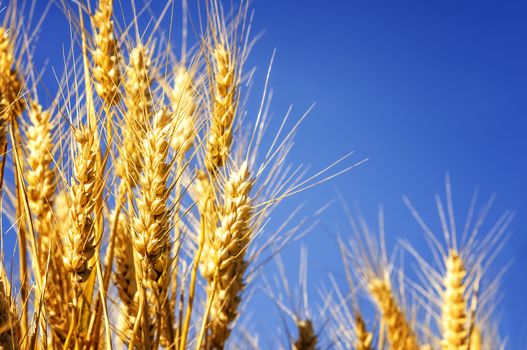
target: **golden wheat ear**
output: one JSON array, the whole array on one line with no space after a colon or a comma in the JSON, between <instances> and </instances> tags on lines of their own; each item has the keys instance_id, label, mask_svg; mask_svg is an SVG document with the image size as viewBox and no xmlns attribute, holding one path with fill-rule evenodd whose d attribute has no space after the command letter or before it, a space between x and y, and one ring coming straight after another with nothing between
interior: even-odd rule
<instances>
[{"instance_id":1,"label":"golden wheat ear","mask_svg":"<svg viewBox=\"0 0 527 350\"><path fill-rule=\"evenodd\" d=\"M233 170L224 186L222 200L218 208L218 220L220 224L205 242L201 259L202 266L201 271L204 278L208 280L207 291L207 303L210 316L208 342L215 348L223 348L231 332L230 325L238 315L238 307L241 301L241 294L245 286L244 275L247 265L245 258L246 250L250 240L250 229L252 214L252 200L250 193L252 186L249 169L247 163L242 163L239 169Z\"/></svg>"},{"instance_id":2,"label":"golden wheat ear","mask_svg":"<svg viewBox=\"0 0 527 350\"><path fill-rule=\"evenodd\" d=\"M25 108L25 102L22 97L23 83L20 74L17 70L16 63L13 38L10 37L11 33L8 28L0 27L0 119L9 120L19 117L23 112Z\"/></svg>"},{"instance_id":3,"label":"golden wheat ear","mask_svg":"<svg viewBox=\"0 0 527 350\"><path fill-rule=\"evenodd\" d=\"M432 319L436 320L439 333L438 346L445 350L463 350L469 348L471 337L471 331L480 318L484 316L482 312L487 309L489 300L495 299L493 292L497 279L478 291L479 286L489 265L500 250L507 238L505 232L514 215L511 211L506 211L491 228L489 232L483 232L486 217L494 200L493 197L478 210L477 205L477 192L474 193L462 231L457 227L450 180L447 174L445 182L445 202L436 194L436 206L441 225L441 234L435 233L425 222L410 201L405 197L406 203L425 235L435 260L433 265L407 244L408 251L417 259L421 272L422 285L416 284L418 290L423 296L431 312ZM474 304L475 300L480 300L471 310L470 302ZM443 242L437 237L443 237Z\"/></svg>"},{"instance_id":4,"label":"golden wheat ear","mask_svg":"<svg viewBox=\"0 0 527 350\"><path fill-rule=\"evenodd\" d=\"M95 90L107 106L112 106L118 103L121 97L119 89L121 79L119 46L114 33L114 24L112 19L113 9L113 0L99 0L98 8L93 17L93 24L95 31L94 37L95 45L92 55L94 65L93 70L95 82Z\"/></svg>"},{"instance_id":5,"label":"golden wheat ear","mask_svg":"<svg viewBox=\"0 0 527 350\"><path fill-rule=\"evenodd\" d=\"M22 343L22 336L17 314L16 305L12 299L11 294L11 287L4 270L4 266L1 266L0 277L0 325L1 329L0 336L0 346L4 349L19 349Z\"/></svg>"},{"instance_id":6,"label":"golden wheat ear","mask_svg":"<svg viewBox=\"0 0 527 350\"><path fill-rule=\"evenodd\" d=\"M384 326L388 343L391 349L399 349L418 350L420 346L416 330L410 318L399 300L390 278L392 267L387 256L384 240L384 221L382 211L379 212L379 234L372 231L361 215L357 219L348 213L353 232L352 238L343 253L351 260L351 264L356 272L361 285L369 295L380 314L380 321ZM404 285L399 287L399 291L405 291ZM404 284L403 278L399 278L399 282Z\"/></svg>"},{"instance_id":7,"label":"golden wheat ear","mask_svg":"<svg viewBox=\"0 0 527 350\"><path fill-rule=\"evenodd\" d=\"M276 333L285 333L287 336L279 348L305 349L312 350L324 347L319 336L320 330L317 329L318 324L324 322L319 320L313 314L314 312L310 306L308 294L308 255L306 246L302 246L300 250L300 255L298 271L298 286L291 286L287 276L287 271L281 256L277 253L274 257L277 273L271 281L264 279L264 291L267 295L276 305L283 321L283 325Z\"/></svg>"}]
</instances>

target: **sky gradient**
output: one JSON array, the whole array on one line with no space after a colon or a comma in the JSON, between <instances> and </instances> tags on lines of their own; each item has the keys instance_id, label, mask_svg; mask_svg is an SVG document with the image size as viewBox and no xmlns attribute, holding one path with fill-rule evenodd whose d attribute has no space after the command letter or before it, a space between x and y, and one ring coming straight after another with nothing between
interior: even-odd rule
<instances>
[{"instance_id":1,"label":"sky gradient","mask_svg":"<svg viewBox=\"0 0 527 350\"><path fill-rule=\"evenodd\" d=\"M359 206L368 220L374 225L378 206L383 205L386 219L387 240L391 246L400 238L410 240L423 254L428 251L421 231L402 202L402 196L406 194L434 228L440 229L434 207L434 194L444 192L445 173L450 173L458 225L462 227L472 193L478 187L480 192L480 203L496 192L497 197L489 218L491 224L505 209L514 209L517 215L510 227L510 239L495 264L496 272L507 263L512 263L504 276L500 292L503 296L499 310L501 335L509 337L509 349L525 349L527 345L526 305L527 239L525 232L527 225L527 1L506 1L382 1L256 0L252 6L255 12L253 33L263 34L252 51L247 67L256 67L253 104L257 104L267 66L274 49L276 53L271 79L274 95L272 109L277 120L284 114L291 103L298 118L314 101L317 105L302 125L291 156L291 162L309 164L314 169L320 169L351 150L356 150L352 162L368 158L366 163L328 183L290 199L291 205L305 202L307 212L312 212L332 201L338 192L349 204ZM328 280L317 276L342 273L334 237L349 230L341 204L333 203L320 217L321 222L305 240L309 251L310 280L314 290ZM62 46L68 43L68 30L61 13L55 9L48 14L38 51L37 64L48 58L55 63ZM294 277L297 270L300 243L294 243L283 252L286 265ZM263 301L256 303L263 316L257 319L262 329L273 329L269 324L276 316L276 312L263 308ZM162 7L154 0L152 7L157 13ZM38 1L37 9L47 2ZM45 41L51 34L55 40Z\"/></svg>"}]
</instances>

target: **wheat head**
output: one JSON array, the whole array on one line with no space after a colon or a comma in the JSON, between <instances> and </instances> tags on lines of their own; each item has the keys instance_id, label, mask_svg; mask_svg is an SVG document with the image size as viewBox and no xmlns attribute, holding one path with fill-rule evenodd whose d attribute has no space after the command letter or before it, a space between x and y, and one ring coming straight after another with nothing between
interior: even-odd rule
<instances>
[{"instance_id":1,"label":"wheat head","mask_svg":"<svg viewBox=\"0 0 527 350\"><path fill-rule=\"evenodd\" d=\"M114 26L112 18L113 10L113 0L100 0L97 10L93 17L93 22L95 29L95 33L94 37L95 43L95 48L93 52L95 88L99 95L108 106L118 103L120 98L119 89L119 85L121 78L119 63L119 49L117 41L114 34Z\"/></svg>"},{"instance_id":2,"label":"wheat head","mask_svg":"<svg viewBox=\"0 0 527 350\"><path fill-rule=\"evenodd\" d=\"M468 349L469 341L468 316L467 303L464 295L466 288L464 281L466 273L463 260L455 250L451 249L446 260L446 273L443 280L444 288L442 299L441 314L442 338L441 345L444 350L464 350Z\"/></svg>"},{"instance_id":3,"label":"wheat head","mask_svg":"<svg viewBox=\"0 0 527 350\"><path fill-rule=\"evenodd\" d=\"M388 341L391 349L398 350L419 350L417 338L404 313L399 306L394 296L389 282L384 279L379 278L375 278L368 283L368 289L381 313L382 320L386 327Z\"/></svg>"},{"instance_id":4,"label":"wheat head","mask_svg":"<svg viewBox=\"0 0 527 350\"><path fill-rule=\"evenodd\" d=\"M308 320L300 320L296 323L298 331L298 339L294 342L293 347L294 350L315 350L317 345L318 339L317 335L315 333L312 321L307 319Z\"/></svg>"},{"instance_id":5,"label":"wheat head","mask_svg":"<svg viewBox=\"0 0 527 350\"><path fill-rule=\"evenodd\" d=\"M214 79L213 100L211 123L206 145L206 149L205 164L207 169L211 174L216 172L217 169L223 165L228 157L229 151L232 141L233 123L238 103L237 98L236 60L233 54L222 43L218 43L214 49L212 54L213 60Z\"/></svg>"},{"instance_id":6,"label":"wheat head","mask_svg":"<svg viewBox=\"0 0 527 350\"><path fill-rule=\"evenodd\" d=\"M64 259L64 264L73 277L74 282L78 283L86 281L91 273L93 268L90 262L96 251L95 221L93 216L98 194L96 168L98 147L95 142L94 133L89 127L81 126L75 132L74 139L76 150L75 157L73 161L73 175L71 187L71 199L70 215L72 222L71 228L67 233L65 239Z\"/></svg>"}]
</instances>

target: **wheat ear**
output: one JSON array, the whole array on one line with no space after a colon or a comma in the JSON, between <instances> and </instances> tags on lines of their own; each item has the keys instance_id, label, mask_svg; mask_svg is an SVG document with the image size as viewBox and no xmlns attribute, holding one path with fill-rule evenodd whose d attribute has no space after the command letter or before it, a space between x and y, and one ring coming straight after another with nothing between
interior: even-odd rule
<instances>
[{"instance_id":1,"label":"wheat ear","mask_svg":"<svg viewBox=\"0 0 527 350\"><path fill-rule=\"evenodd\" d=\"M202 256L201 273L208 281L207 292L208 304L210 304L210 332L207 341L213 348L222 349L231 332L229 327L238 315L238 307L241 301L241 294L245 286L244 275L247 265L244 259L245 253L250 240L251 229L250 225L252 214L252 201L250 195L252 184L247 162L244 162L237 171L232 172L224 187L223 202L218 211L219 225L215 231L209 233L205 243Z\"/></svg>"},{"instance_id":2,"label":"wheat ear","mask_svg":"<svg viewBox=\"0 0 527 350\"><path fill-rule=\"evenodd\" d=\"M51 115L50 111L43 111L41 106L36 102L32 102L28 113L30 122L29 126L26 133L27 139L26 147L27 151L27 169L25 173L27 185L26 190L31 211L34 216L33 224L39 236L39 255L41 267L45 266L50 250L52 227L52 210L54 197L56 186L56 179L55 172L52 166L53 160L52 151L53 147Z\"/></svg>"},{"instance_id":3,"label":"wheat ear","mask_svg":"<svg viewBox=\"0 0 527 350\"><path fill-rule=\"evenodd\" d=\"M0 348L10 350L18 349L21 341L20 329L18 324L15 304L12 300L9 289L10 287L2 267L2 273L0 276L0 327L2 331L0 334Z\"/></svg>"},{"instance_id":4,"label":"wheat ear","mask_svg":"<svg viewBox=\"0 0 527 350\"><path fill-rule=\"evenodd\" d=\"M397 350L419 350L417 338L408 321L404 313L399 306L392 291L390 283L384 279L378 278L373 278L368 284L368 289L382 315L382 321L386 327L388 341L390 345L390 349Z\"/></svg>"},{"instance_id":5,"label":"wheat ear","mask_svg":"<svg viewBox=\"0 0 527 350\"><path fill-rule=\"evenodd\" d=\"M93 21L95 29L95 49L92 54L94 63L94 67L95 89L99 95L108 106L112 106L118 102L120 97L119 90L119 84L121 78L119 68L119 50L117 42L114 35L114 26L112 18L113 10L113 0L100 0L97 10L93 17Z\"/></svg>"},{"instance_id":6,"label":"wheat ear","mask_svg":"<svg viewBox=\"0 0 527 350\"><path fill-rule=\"evenodd\" d=\"M373 340L373 334L367 330L366 324L364 320L361 315L357 313L355 317L355 326L356 342L355 346L356 350L370 350Z\"/></svg>"},{"instance_id":7,"label":"wheat ear","mask_svg":"<svg viewBox=\"0 0 527 350\"><path fill-rule=\"evenodd\" d=\"M171 140L171 146L179 159L183 158L186 152L192 147L195 136L196 138L195 121L195 115L197 107L196 98L197 98L193 84L192 72L181 65L175 70L175 78L173 88L170 92L169 96L170 98L172 111L174 116L173 121L173 132Z\"/></svg>"},{"instance_id":8,"label":"wheat ear","mask_svg":"<svg viewBox=\"0 0 527 350\"><path fill-rule=\"evenodd\" d=\"M133 228L133 244L135 251L139 256L142 280L141 285L144 301L146 297L145 289L147 284L152 286L156 300L158 320L161 314L161 309L166 300L168 282L169 260L171 244L170 239L170 225L169 220L171 211L168 205L168 200L170 194L168 180L170 173L167 161L169 148L170 116L166 111L161 110L153 117L151 129L147 133L143 143L142 152L143 156L142 171L139 181L140 185L139 194L136 200L137 206L137 214L132 218ZM146 311L143 315L143 319L148 316ZM148 323L144 326L148 327Z\"/></svg>"},{"instance_id":9,"label":"wheat ear","mask_svg":"<svg viewBox=\"0 0 527 350\"><path fill-rule=\"evenodd\" d=\"M228 50L224 44L218 43L212 52L214 88L213 89L213 101L211 123L206 145L206 151L205 164L207 169L211 174L224 164L228 157L229 151L232 141L232 129L238 103L237 96L237 91L236 60L233 54Z\"/></svg>"},{"instance_id":10,"label":"wheat ear","mask_svg":"<svg viewBox=\"0 0 527 350\"><path fill-rule=\"evenodd\" d=\"M123 342L127 344L131 333L137 306L134 301L137 293L137 285L135 273L134 258L134 253L132 243L131 229L126 213L121 212L116 223L111 222L111 228L116 224L115 235L115 270L113 276L114 282L117 287L118 294L121 301L118 326L118 334ZM115 213L112 213L111 218L115 219Z\"/></svg>"},{"instance_id":11,"label":"wheat ear","mask_svg":"<svg viewBox=\"0 0 527 350\"><path fill-rule=\"evenodd\" d=\"M122 143L119 148L119 155L116 166L116 173L123 181L121 186L120 193L125 193L130 191L139 182L139 174L141 170L141 158L140 149L143 138L150 115L152 106L152 97L150 93L151 82L150 73L150 58L146 48L139 43L130 54L130 60L126 70L126 78L124 84L125 93L124 100L126 107L126 111L124 117L122 131Z\"/></svg>"},{"instance_id":12,"label":"wheat ear","mask_svg":"<svg viewBox=\"0 0 527 350\"><path fill-rule=\"evenodd\" d=\"M159 266L158 263L164 254L169 251L170 243L169 207L167 205L170 193L167 184L170 171L167 163L169 140L169 115L164 111L158 111L153 119L152 129L148 131L142 147L143 157L143 171L140 177L140 193L137 199L137 214L133 219L134 237L133 241L135 250L141 258L143 271L150 280L156 282L164 273L164 267Z\"/></svg>"},{"instance_id":13,"label":"wheat ear","mask_svg":"<svg viewBox=\"0 0 527 350\"><path fill-rule=\"evenodd\" d=\"M14 58L14 45L8 34L8 30L4 27L0 27L0 118L7 120L20 116L25 108L25 103L21 95L23 84L15 67Z\"/></svg>"},{"instance_id":14,"label":"wheat ear","mask_svg":"<svg viewBox=\"0 0 527 350\"><path fill-rule=\"evenodd\" d=\"M49 322L52 333L52 341L55 346L62 345L67 336L70 319L69 321L70 311L68 306L73 300L73 286L70 279L64 277L69 273L63 263L63 249L61 249L60 238L65 236L73 229L71 217L69 210L71 201L71 198L66 191L59 191L54 199L53 216L53 227L51 245L50 264L46 289L47 293L46 305L49 316Z\"/></svg>"},{"instance_id":15,"label":"wheat ear","mask_svg":"<svg viewBox=\"0 0 527 350\"><path fill-rule=\"evenodd\" d=\"M450 250L449 254L446 260L446 273L443 280L444 288L442 297L441 318L442 339L441 344L443 350L468 350L469 339L467 301L464 294L466 290L465 282L466 270L462 259L455 250Z\"/></svg>"},{"instance_id":16,"label":"wheat ear","mask_svg":"<svg viewBox=\"0 0 527 350\"><path fill-rule=\"evenodd\" d=\"M90 262L96 251L96 246L95 221L93 216L98 194L98 189L96 185L97 179L96 165L98 148L95 142L93 130L88 127L80 126L74 133L76 152L73 162L73 175L71 187L71 205L70 214L72 222L72 227L66 234L64 254L64 264L72 276L74 283L81 283L86 281L92 272L93 266Z\"/></svg>"},{"instance_id":17,"label":"wheat ear","mask_svg":"<svg viewBox=\"0 0 527 350\"><path fill-rule=\"evenodd\" d=\"M293 350L315 350L317 345L318 339L317 335L315 333L312 321L310 320L300 320L296 323L298 331L298 337L293 344Z\"/></svg>"}]
</instances>

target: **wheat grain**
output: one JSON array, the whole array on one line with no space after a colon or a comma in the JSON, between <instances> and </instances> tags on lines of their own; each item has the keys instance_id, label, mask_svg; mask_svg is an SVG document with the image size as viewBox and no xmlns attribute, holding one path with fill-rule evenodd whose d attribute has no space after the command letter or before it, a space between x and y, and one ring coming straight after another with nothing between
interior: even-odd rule
<instances>
[{"instance_id":1,"label":"wheat grain","mask_svg":"<svg viewBox=\"0 0 527 350\"><path fill-rule=\"evenodd\" d=\"M470 335L470 346L469 350L481 350L482 348L482 337L480 327L476 325L477 326L474 326L472 331Z\"/></svg>"}]
</instances>

